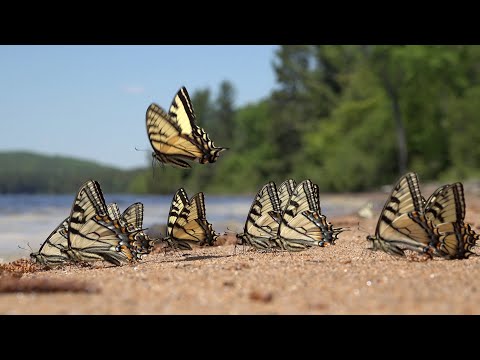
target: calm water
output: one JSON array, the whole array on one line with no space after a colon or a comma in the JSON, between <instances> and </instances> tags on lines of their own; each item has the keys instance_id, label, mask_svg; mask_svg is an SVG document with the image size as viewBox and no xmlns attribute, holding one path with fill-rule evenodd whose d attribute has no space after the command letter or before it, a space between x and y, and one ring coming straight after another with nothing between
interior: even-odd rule
<instances>
[{"instance_id":1,"label":"calm water","mask_svg":"<svg viewBox=\"0 0 480 360\"><path fill-rule=\"evenodd\" d=\"M64 218L69 216L74 196L70 195L0 195L0 262L9 261L21 257L27 257L31 251L28 246L37 251L41 244ZM242 230L245 219L252 202L254 195L246 196L216 196L205 194L207 218L217 232L223 233L227 229L238 232ZM116 202L122 211L134 202L141 201L144 205L144 228L157 224L165 224L173 195L139 195L113 194L105 195L106 204ZM322 212L332 215L337 215L343 213L342 209L322 200ZM22 251L18 246L28 249Z\"/></svg>"}]
</instances>

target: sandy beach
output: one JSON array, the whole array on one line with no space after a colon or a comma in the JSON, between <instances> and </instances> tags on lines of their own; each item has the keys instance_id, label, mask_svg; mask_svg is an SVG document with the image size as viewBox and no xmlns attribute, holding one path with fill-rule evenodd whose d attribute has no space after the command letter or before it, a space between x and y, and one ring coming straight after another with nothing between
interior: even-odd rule
<instances>
[{"instance_id":1,"label":"sandy beach","mask_svg":"<svg viewBox=\"0 0 480 360\"><path fill-rule=\"evenodd\" d=\"M412 256L402 259L392 257L384 253L367 250L366 232L374 233L379 210L386 199L386 193L362 194L365 201L374 199L376 205L373 218L367 219L354 215L328 218L335 226L349 227L350 231L341 234L335 246L311 249L296 253L264 253L230 244L233 238L228 238L223 246L195 249L185 253L158 252L148 255L141 262L116 267L100 262L89 266L67 265L51 270L45 270L26 261L0 266L0 314L480 314L480 289L478 285L480 274L480 257L473 256L465 260L425 260L418 256ZM478 233L480 226L480 197L476 191L466 191L467 212L466 219Z\"/></svg>"}]
</instances>

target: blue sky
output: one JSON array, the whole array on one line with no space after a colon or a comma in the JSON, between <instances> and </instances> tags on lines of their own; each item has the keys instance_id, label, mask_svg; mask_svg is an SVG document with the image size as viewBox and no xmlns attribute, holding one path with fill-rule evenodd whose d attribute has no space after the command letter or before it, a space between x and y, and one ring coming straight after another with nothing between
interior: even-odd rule
<instances>
[{"instance_id":1,"label":"blue sky","mask_svg":"<svg viewBox=\"0 0 480 360\"><path fill-rule=\"evenodd\" d=\"M167 110L179 86L186 86L191 95L196 89L209 87L215 97L221 80L230 80L236 88L236 107L267 97L275 85L275 75L271 66L277 45L206 45L108 46L104 45L86 46L12 46L0 45L0 151L26 150L47 154L57 154L92 160L126 169L141 166L148 166L151 150L146 133L145 122L145 111L149 104L155 102ZM201 127L203 119L197 119ZM134 147L148 151L136 151Z\"/></svg>"}]
</instances>

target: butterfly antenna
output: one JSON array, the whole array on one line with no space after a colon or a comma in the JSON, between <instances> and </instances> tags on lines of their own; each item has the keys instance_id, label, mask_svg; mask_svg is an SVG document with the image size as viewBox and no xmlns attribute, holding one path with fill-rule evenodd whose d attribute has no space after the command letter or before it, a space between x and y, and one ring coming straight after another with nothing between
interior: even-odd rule
<instances>
[{"instance_id":1,"label":"butterfly antenna","mask_svg":"<svg viewBox=\"0 0 480 360\"><path fill-rule=\"evenodd\" d=\"M141 151L148 152L151 150L147 149L138 149L136 146L135 149L137 151Z\"/></svg>"},{"instance_id":2,"label":"butterfly antenna","mask_svg":"<svg viewBox=\"0 0 480 360\"><path fill-rule=\"evenodd\" d=\"M24 248L19 245L17 245L18 247L19 248L23 250L28 251L28 249ZM33 253L33 250L27 241L27 245L29 248L31 253L32 251Z\"/></svg>"},{"instance_id":3,"label":"butterfly antenna","mask_svg":"<svg viewBox=\"0 0 480 360\"><path fill-rule=\"evenodd\" d=\"M369 234L369 232L364 228L360 226L360 222L358 222L357 226L357 230L358 230L367 234L368 236Z\"/></svg>"}]
</instances>

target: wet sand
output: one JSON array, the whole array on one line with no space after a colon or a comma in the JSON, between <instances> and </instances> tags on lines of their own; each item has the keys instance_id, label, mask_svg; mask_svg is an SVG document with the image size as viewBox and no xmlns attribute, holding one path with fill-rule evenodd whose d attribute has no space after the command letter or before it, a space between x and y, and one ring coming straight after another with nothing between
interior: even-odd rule
<instances>
[{"instance_id":1,"label":"wet sand","mask_svg":"<svg viewBox=\"0 0 480 360\"><path fill-rule=\"evenodd\" d=\"M183 253L157 253L146 256L142 262L115 267L100 262L92 266L83 267L70 265L52 270L35 271L34 267L15 272L11 277L5 270L0 277L0 314L480 314L480 257L473 256L466 260L449 260L437 259L424 261L419 257L399 259L380 252L369 251L365 232L357 226L373 234L378 216L376 205L373 218L365 219L355 215L328 218L334 226L350 227L350 231L341 234L335 246L311 249L296 253L264 253L228 244L231 239L221 246L197 249ZM466 194L467 210L466 220L479 232L480 220L480 196L474 192ZM363 194L365 201L372 199L383 204L387 194ZM2 282L4 291L12 291L7 282L22 284L18 292L1 292ZM32 286L39 282L49 285L44 293L40 291L43 285Z\"/></svg>"}]
</instances>

